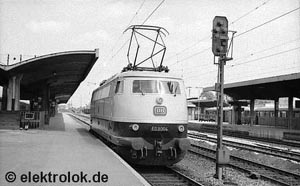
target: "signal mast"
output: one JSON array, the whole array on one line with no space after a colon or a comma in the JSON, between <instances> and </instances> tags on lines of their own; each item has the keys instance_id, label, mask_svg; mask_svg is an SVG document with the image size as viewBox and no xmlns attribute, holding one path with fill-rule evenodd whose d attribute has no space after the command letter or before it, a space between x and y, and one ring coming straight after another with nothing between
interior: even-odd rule
<instances>
[{"instance_id":1,"label":"signal mast","mask_svg":"<svg viewBox=\"0 0 300 186\"><path fill-rule=\"evenodd\" d=\"M215 177L221 180L223 175L222 171L222 167L229 162L229 151L222 145L223 123L223 113L224 91L224 66L226 62L232 60L233 50L233 41L234 35L237 31L228 31L228 21L226 17L222 16L215 16L213 21L212 38L212 51L214 55L214 64L218 65L218 71L217 82L215 85L215 90L217 93L218 100L217 103L217 142L216 165L216 172ZM228 40L229 42L228 32L232 32L231 40L228 49ZM231 47L231 53L230 57L227 57L229 51ZM218 61L215 60L216 57L218 57Z\"/></svg>"}]
</instances>

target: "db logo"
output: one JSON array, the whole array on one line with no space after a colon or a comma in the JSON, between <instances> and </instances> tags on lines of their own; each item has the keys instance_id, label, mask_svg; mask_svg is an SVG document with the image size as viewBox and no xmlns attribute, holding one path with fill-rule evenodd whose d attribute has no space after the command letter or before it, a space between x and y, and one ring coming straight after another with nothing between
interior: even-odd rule
<instances>
[{"instance_id":1,"label":"db logo","mask_svg":"<svg viewBox=\"0 0 300 186\"><path fill-rule=\"evenodd\" d=\"M167 108L164 106L154 106L153 111L154 115L159 116L165 116L167 113Z\"/></svg>"}]
</instances>

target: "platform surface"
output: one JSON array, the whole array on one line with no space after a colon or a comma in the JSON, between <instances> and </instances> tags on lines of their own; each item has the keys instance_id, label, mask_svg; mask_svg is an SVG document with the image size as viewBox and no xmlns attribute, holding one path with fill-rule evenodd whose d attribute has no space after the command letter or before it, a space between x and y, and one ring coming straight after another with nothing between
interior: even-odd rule
<instances>
[{"instance_id":1,"label":"platform surface","mask_svg":"<svg viewBox=\"0 0 300 186\"><path fill-rule=\"evenodd\" d=\"M285 140L284 138L284 134L287 133L291 133L295 135L296 136L300 136L300 130L292 129L288 129L278 128L274 126L260 125L252 125L254 126L248 125L242 125L230 124L227 122L223 122L223 130L237 131L242 132L248 132L250 136L264 138L268 138L281 140ZM202 130L199 128L203 125L210 126L215 126L216 128L216 122L204 122L200 121L190 120L189 123L189 127L193 129L194 130ZM297 143L300 143L300 140L299 141L298 137L296 141L293 142Z\"/></svg>"},{"instance_id":2,"label":"platform surface","mask_svg":"<svg viewBox=\"0 0 300 186\"><path fill-rule=\"evenodd\" d=\"M61 185L89 185L133 186L148 185L148 183L113 152L109 149L98 139L88 132L88 126L79 122L66 114L58 114L53 118L51 118L49 127L42 130L0 130L0 185L38 185L42 186ZM6 179L13 180L14 176L10 172L11 170L16 176L16 180L10 184Z\"/></svg>"}]
</instances>

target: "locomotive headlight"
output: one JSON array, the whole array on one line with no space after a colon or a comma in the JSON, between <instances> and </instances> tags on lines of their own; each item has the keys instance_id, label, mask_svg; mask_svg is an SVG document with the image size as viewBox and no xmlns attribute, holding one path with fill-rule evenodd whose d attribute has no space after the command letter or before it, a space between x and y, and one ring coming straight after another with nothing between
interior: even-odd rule
<instances>
[{"instance_id":1,"label":"locomotive headlight","mask_svg":"<svg viewBox=\"0 0 300 186\"><path fill-rule=\"evenodd\" d=\"M178 128L179 133L180 132L184 132L185 128L183 125L179 125Z\"/></svg>"},{"instance_id":2,"label":"locomotive headlight","mask_svg":"<svg viewBox=\"0 0 300 186\"><path fill-rule=\"evenodd\" d=\"M131 127L133 131L138 131L139 129L139 125L137 124L133 124Z\"/></svg>"},{"instance_id":3,"label":"locomotive headlight","mask_svg":"<svg viewBox=\"0 0 300 186\"><path fill-rule=\"evenodd\" d=\"M158 104L162 104L163 102L163 98L161 97L157 97L156 100L157 105Z\"/></svg>"}]
</instances>

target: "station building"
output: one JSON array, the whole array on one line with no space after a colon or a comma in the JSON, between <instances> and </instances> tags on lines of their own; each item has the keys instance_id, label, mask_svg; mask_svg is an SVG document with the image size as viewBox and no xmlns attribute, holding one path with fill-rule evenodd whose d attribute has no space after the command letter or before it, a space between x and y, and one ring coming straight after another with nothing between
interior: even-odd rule
<instances>
[{"instance_id":1,"label":"station building","mask_svg":"<svg viewBox=\"0 0 300 186\"><path fill-rule=\"evenodd\" d=\"M224 85L224 93L232 98L224 103L223 117L224 127L223 125L224 130L228 129L233 133L241 133L254 136L281 139L286 138L300 140L300 73L294 73L285 75L277 76L227 84ZM195 105L195 107L190 107L190 113L194 113L193 118L199 121L216 121L216 101L210 101L198 99L190 99L189 102ZM203 89L206 91L214 91L214 87L208 87ZM205 127L209 128L205 123ZM210 128L216 127L215 126L211 126Z\"/></svg>"}]
</instances>

